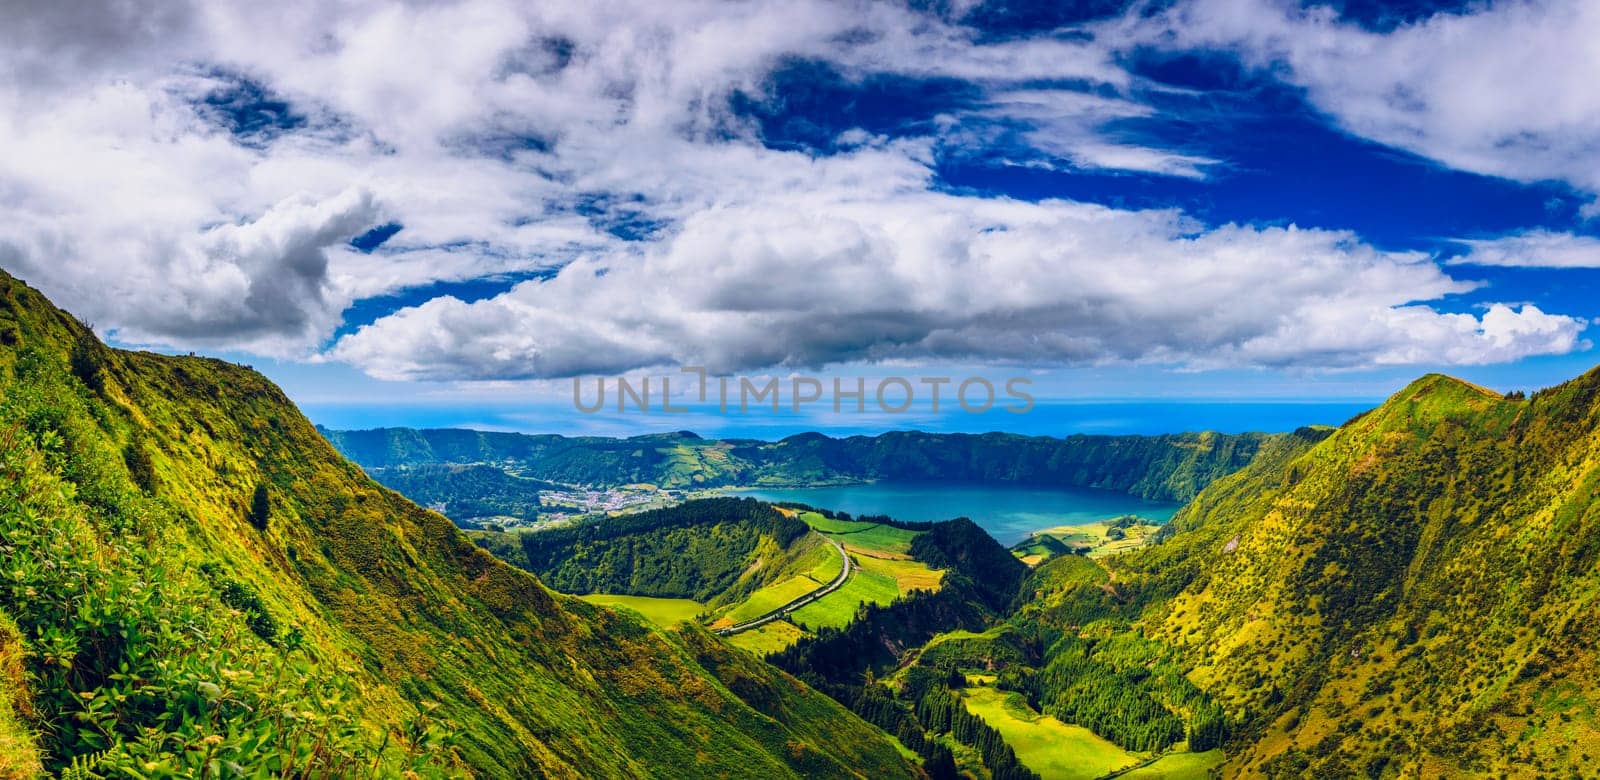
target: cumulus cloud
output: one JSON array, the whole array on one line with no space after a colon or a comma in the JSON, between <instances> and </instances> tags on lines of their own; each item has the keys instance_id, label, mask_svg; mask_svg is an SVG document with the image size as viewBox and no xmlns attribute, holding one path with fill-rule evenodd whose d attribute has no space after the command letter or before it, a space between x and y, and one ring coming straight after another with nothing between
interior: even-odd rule
<instances>
[{"instance_id":1,"label":"cumulus cloud","mask_svg":"<svg viewBox=\"0 0 1600 780\"><path fill-rule=\"evenodd\" d=\"M129 342L344 360L378 376L484 380L560 376L688 361L735 370L856 360L945 359L1347 367L1399 362L1504 360L1577 348L1581 322L1530 307L1451 315L1439 301L1471 289L1425 257L1381 252L1344 233L1192 224L1180 214L1107 209L1066 202L1028 203L938 192L935 174L943 149L963 141L1019 138L1022 162L1202 179L1219 162L1188 150L1145 147L1110 129L1151 114L1117 50L1144 35L1120 21L1053 35L997 40L897 3L839 0L540 3L476 0L451 3L309 0L293 4L207 3L169 14L167 4L28 4L26 24L0 28L0 263ZM763 145L758 123L732 109L733 94L764 96L778 67L815 60L853 80L881 74L969 82L980 96L917 137L885 138L847 129L837 150L778 150ZM444 297L393 313L329 346L352 302L444 282L534 275L540 278L475 304ZM1287 15L1263 34L1239 19L1192 35L1260 48L1263 61L1298 58L1296 25L1319 24L1340 42L1355 34L1326 19ZM404 228L371 254L348 247L349 238L390 220ZM1239 0L1216 8L1239 14L1260 8Z\"/></svg>"},{"instance_id":2,"label":"cumulus cloud","mask_svg":"<svg viewBox=\"0 0 1600 780\"><path fill-rule=\"evenodd\" d=\"M74 312L111 330L111 335L130 343L167 343L175 339L189 345L243 348L266 355L299 355L303 344L333 330L351 300L334 289L329 272L331 258L351 251L345 244L373 223L379 212L370 192L352 190L328 199L293 198L275 205L252 221L217 225L197 233L164 233L123 238L94 230L79 232L0 228L0 259L7 268L30 279L47 279L79 302ZM120 260L114 272L101 253L108 253Z\"/></svg>"},{"instance_id":3,"label":"cumulus cloud","mask_svg":"<svg viewBox=\"0 0 1600 780\"><path fill-rule=\"evenodd\" d=\"M306 1L292 4L91 2L14 4L0 35L0 205L10 217L0 232L6 266L127 339L179 347L227 347L305 357L324 346L349 302L411 287L558 267L581 256L616 254L633 238L615 227L632 222L665 230L708 208L795 187L855 188L863 195L927 183L934 139L871 140L836 160L764 148L753 124L729 109L732 93L762 94L772 69L795 59L823 60L851 79L878 74L971 80L985 90L1045 78L1122 90L1129 81L1108 50L1083 37L989 42L969 30L891 3L851 1L649 3L631 0L535 5L498 0L432 3ZM376 202L405 229L376 254L338 248ZM297 204L352 204L348 191L365 192L360 206L318 222ZM1161 169L1131 148L1117 152L1136 170ZM1074 128L1081 145L1092 143L1094 115L1085 114ZM1089 164L1115 166L1117 155L1101 152ZM289 211L312 221L283 225Z\"/></svg>"},{"instance_id":4,"label":"cumulus cloud","mask_svg":"<svg viewBox=\"0 0 1600 780\"><path fill-rule=\"evenodd\" d=\"M1467 252L1451 259L1449 263L1461 265L1561 268L1600 268L1600 238L1541 230L1528 230L1492 239L1463 239L1457 242L1469 248Z\"/></svg>"},{"instance_id":5,"label":"cumulus cloud","mask_svg":"<svg viewBox=\"0 0 1600 780\"><path fill-rule=\"evenodd\" d=\"M1162 15L1116 23L1128 41L1185 49L1233 49L1254 66L1273 69L1305 90L1310 101L1352 133L1427 157L1455 168L1524 181L1560 180L1593 194L1600 189L1600 93L1593 88L1592 76L1600 67L1600 4L1582 0L1518 0L1470 6L1466 13L1441 13L1387 32L1372 32L1340 17L1330 4L1305 5L1291 0L1186 0Z\"/></svg>"},{"instance_id":6,"label":"cumulus cloud","mask_svg":"<svg viewBox=\"0 0 1600 780\"><path fill-rule=\"evenodd\" d=\"M882 360L995 360L1055 364L1139 361L1194 365L1313 365L1344 367L1420 362L1470 364L1573 350L1586 323L1533 308L1493 307L1481 317L1444 313L1418 303L1472 290L1420 255L1380 252L1342 232L1230 226L1202 231L1173 212L1129 212L1065 202L1026 203L923 193L877 201L776 198L763 204L716 209L692 217L672 240L635 256L585 258L548 280L525 283L502 295L472 304L444 297L394 314L342 339L331 354L387 378L549 378L680 364L730 371Z\"/></svg>"}]
</instances>

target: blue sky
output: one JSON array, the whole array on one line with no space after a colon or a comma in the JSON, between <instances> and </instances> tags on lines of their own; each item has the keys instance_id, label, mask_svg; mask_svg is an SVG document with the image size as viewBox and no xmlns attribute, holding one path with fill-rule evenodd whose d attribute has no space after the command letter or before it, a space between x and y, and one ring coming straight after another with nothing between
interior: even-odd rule
<instances>
[{"instance_id":1,"label":"blue sky","mask_svg":"<svg viewBox=\"0 0 1600 780\"><path fill-rule=\"evenodd\" d=\"M1003 417L920 413L904 419L828 414L690 415L691 428L765 437L810 427L857 433L888 427L1045 432L1271 427L1338 421L1431 370L1507 390L1546 387L1591 368L1600 287L1600 100L1590 86L1600 9L1583 2L1292 2L1288 0L1164 0L1160 2L601 2L574 7L479 0L428 5L304 2L287 15L244 4L107 4L96 17L36 8L0 36L0 207L0 262L123 345L214 354L264 369L319 421L332 425L423 424L607 433L668 429L670 420L575 415L569 401L574 377L672 375L684 364L747 377L1030 376L1040 413Z\"/></svg>"}]
</instances>

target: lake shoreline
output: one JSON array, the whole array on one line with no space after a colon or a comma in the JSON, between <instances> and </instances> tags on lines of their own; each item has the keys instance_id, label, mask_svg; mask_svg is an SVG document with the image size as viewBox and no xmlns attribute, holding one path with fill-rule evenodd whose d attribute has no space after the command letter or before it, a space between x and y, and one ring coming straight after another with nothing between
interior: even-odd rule
<instances>
[{"instance_id":1,"label":"lake shoreline","mask_svg":"<svg viewBox=\"0 0 1600 780\"><path fill-rule=\"evenodd\" d=\"M1033 534L1069 525L1081 525L1133 514L1156 526L1167 522L1182 504L1150 500L1118 492L1096 488L1020 485L1013 483L957 483L926 481L879 481L792 487L749 486L716 488L715 495L746 496L775 503L795 502L856 515L885 515L899 521L942 521L967 516L1002 544L1009 547L1028 540Z\"/></svg>"}]
</instances>

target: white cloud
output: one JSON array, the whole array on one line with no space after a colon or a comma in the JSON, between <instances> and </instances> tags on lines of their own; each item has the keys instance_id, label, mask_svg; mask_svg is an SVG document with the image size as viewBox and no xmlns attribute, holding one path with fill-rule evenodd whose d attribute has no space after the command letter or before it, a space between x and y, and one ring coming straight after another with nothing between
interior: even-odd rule
<instances>
[{"instance_id":1,"label":"white cloud","mask_svg":"<svg viewBox=\"0 0 1600 780\"><path fill-rule=\"evenodd\" d=\"M932 140L870 141L837 160L764 149L751 126L728 111L727 98L735 89L760 94L772 69L792 57L824 60L852 78L878 73L971 79L1000 88L1024 79L1062 79L1120 89L1129 81L1105 48L1084 40L977 41L972 32L888 3L846 1L529 4L495 0L438 3L308 1L290 4L22 3L0 35L0 207L6 210L4 261L54 297L130 340L180 347L219 346L305 357L326 343L350 301L426 284L557 267L578 257L622 252L626 243L580 212L597 201L666 230L718 204L750 202L766 192L819 187L854 189L859 197L926 186ZM381 253L366 255L339 248L366 207L323 225L302 225L316 249L286 238L260 241L247 250L222 242L220 226L277 224L287 203L334 203L354 189L406 227ZM1117 145L1094 152L1093 113L1074 120L1068 110L1051 120L1073 132L1085 164L1165 171L1160 153ZM233 138L226 110L206 101L255 91L286 103L294 126L249 127Z\"/></svg>"},{"instance_id":2,"label":"white cloud","mask_svg":"<svg viewBox=\"0 0 1600 780\"><path fill-rule=\"evenodd\" d=\"M1129 212L1064 202L1028 203L909 192L888 200L856 200L842 193L785 196L696 214L672 240L636 255L585 258L550 280L527 282L498 297L470 304L446 298L399 312L340 340L331 354L385 378L546 378L683 364L746 372L774 365L809 367L850 361L975 359L1055 364L1136 361L1196 366L1293 365L1348 367L1401 363L1482 363L1578 349L1584 322L1527 308L1492 307L1483 317L1445 313L1421 304L1474 288L1444 274L1424 256L1380 252L1341 232L1229 226L1202 232L1172 212Z\"/></svg>"},{"instance_id":3,"label":"white cloud","mask_svg":"<svg viewBox=\"0 0 1600 780\"><path fill-rule=\"evenodd\" d=\"M1461 265L1561 268L1600 268L1600 238L1540 230L1529 230L1491 239L1463 239L1456 242L1468 247L1470 251L1451 259L1449 263Z\"/></svg>"},{"instance_id":4,"label":"white cloud","mask_svg":"<svg viewBox=\"0 0 1600 780\"><path fill-rule=\"evenodd\" d=\"M1509 1L1470 7L1468 13L1444 13L1382 33L1367 31L1325 6L1305 7L1287 0L1187 0L1166 13L1147 20L1117 22L1127 42L1140 41L1177 48L1233 48L1251 65L1279 69L1286 80L1304 87L1311 102L1352 133L1425 156L1454 168L1524 181L1559 180L1589 192L1600 192L1600 92L1594 89L1593 74L1600 70L1600 4L1584 0Z\"/></svg>"},{"instance_id":5,"label":"white cloud","mask_svg":"<svg viewBox=\"0 0 1600 780\"><path fill-rule=\"evenodd\" d=\"M209 3L173 15L132 4L29 4L26 25L0 26L0 263L127 341L182 347L224 347L299 358L321 355L352 301L436 283L564 268L559 275L472 305L444 297L381 319L325 353L378 375L484 379L547 377L685 361L744 369L850 360L946 359L1348 366L1442 359L1462 363L1574 350L1580 323L1530 307L1491 309L1480 318L1439 312L1431 302L1471 289L1423 257L1379 252L1345 233L1226 226L1206 231L1171 212L1129 212L1062 202L1030 204L933 192L934 152L952 137L884 139L849 132L850 150L828 156L764 148L752 123L727 108L733 91L762 95L774 68L794 58L822 60L852 79L879 73L971 80L984 98L967 114L944 118L939 134L1016 130L1035 153L1084 167L1201 178L1216 161L1184 150L1146 148L1106 129L1148 114L1116 60L1117 32L994 42L895 4L848 0L529 3L477 0L452 3L329 2ZM206 100L256 90L284 102L294 121L230 116ZM378 252L363 255L345 244L353 234L392 218L406 227ZM606 229L631 220L646 225L638 241ZM1235 26L1198 34L1235 41Z\"/></svg>"},{"instance_id":6,"label":"white cloud","mask_svg":"<svg viewBox=\"0 0 1600 780\"><path fill-rule=\"evenodd\" d=\"M1024 134L1033 148L1070 161L1079 168L1142 172L1196 179L1205 178L1205 168L1220 161L1201 156L1119 142L1107 137L1103 127L1116 120L1152 116L1155 112L1149 107L1129 100L1062 90L1021 89L1001 92L993 96L985 113L998 120L1027 123L1028 129Z\"/></svg>"}]
</instances>

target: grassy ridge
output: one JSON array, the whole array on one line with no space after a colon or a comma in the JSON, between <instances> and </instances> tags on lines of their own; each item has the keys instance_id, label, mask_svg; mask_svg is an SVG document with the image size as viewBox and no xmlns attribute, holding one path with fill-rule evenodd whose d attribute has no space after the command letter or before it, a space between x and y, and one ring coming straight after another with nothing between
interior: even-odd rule
<instances>
[{"instance_id":1,"label":"grassy ridge","mask_svg":"<svg viewBox=\"0 0 1600 780\"><path fill-rule=\"evenodd\" d=\"M274 386L252 371L219 361L112 351L30 289L0 274L0 610L14 618L27 656L28 727L50 722L35 745L52 772L89 753L100 770L185 775L210 760L340 775L375 766L379 775L476 773L485 776L611 776L728 774L905 776L911 770L889 740L826 699L693 628L661 632L634 616L558 596L474 546L447 521L382 488L337 454Z\"/></svg>"},{"instance_id":2,"label":"grassy ridge","mask_svg":"<svg viewBox=\"0 0 1600 780\"><path fill-rule=\"evenodd\" d=\"M1138 669L1142 680L1165 681L1149 690L1177 717L1205 716L1209 737L1225 736L1228 776L1462 776L1583 774L1600 754L1600 718L1586 703L1600 696L1595 666L1600 639L1600 374L1592 373L1526 398L1507 398L1445 376L1426 376L1329 436L1264 452L1254 465L1213 484L1173 519L1163 543L1109 559L1100 573L1079 562L1045 564L1033 579L1034 601L1020 613L1029 622L1067 629L1072 639L1051 647L1049 664L1073 665L1076 680L1088 670ZM1034 680L1044 699L1068 689L1042 675ZM1105 712L1133 712L1131 701ZM1192 683L1204 696L1182 693ZM1095 704L1083 694L1076 707Z\"/></svg>"}]
</instances>

